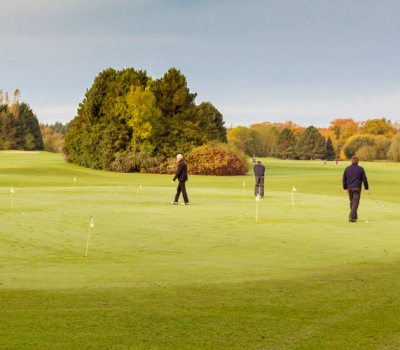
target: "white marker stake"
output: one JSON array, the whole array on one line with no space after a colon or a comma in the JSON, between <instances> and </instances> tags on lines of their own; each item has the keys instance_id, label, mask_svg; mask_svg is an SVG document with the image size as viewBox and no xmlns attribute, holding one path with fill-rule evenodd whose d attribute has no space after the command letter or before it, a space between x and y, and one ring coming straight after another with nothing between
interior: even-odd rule
<instances>
[{"instance_id":1,"label":"white marker stake","mask_svg":"<svg viewBox=\"0 0 400 350\"><path fill-rule=\"evenodd\" d=\"M139 184L137 192L136 203L137 205L138 201L138 198L139 190L143 188L142 187L141 184Z\"/></svg>"},{"instance_id":2,"label":"white marker stake","mask_svg":"<svg viewBox=\"0 0 400 350\"><path fill-rule=\"evenodd\" d=\"M292 188L292 205L294 208L294 191L296 191L295 187L293 185Z\"/></svg>"},{"instance_id":3,"label":"white marker stake","mask_svg":"<svg viewBox=\"0 0 400 350\"><path fill-rule=\"evenodd\" d=\"M256 199L256 223L258 220L258 205L260 197L258 194L255 199Z\"/></svg>"},{"instance_id":4,"label":"white marker stake","mask_svg":"<svg viewBox=\"0 0 400 350\"><path fill-rule=\"evenodd\" d=\"M90 232L93 227L94 229L94 225L93 216L91 216L90 221L89 227L88 238L87 242L86 255L85 257L89 256L88 255L89 240L90 236Z\"/></svg>"},{"instance_id":5,"label":"white marker stake","mask_svg":"<svg viewBox=\"0 0 400 350\"><path fill-rule=\"evenodd\" d=\"M13 212L13 194L15 193L13 188L12 187L10 192L11 194L12 209Z\"/></svg>"}]
</instances>

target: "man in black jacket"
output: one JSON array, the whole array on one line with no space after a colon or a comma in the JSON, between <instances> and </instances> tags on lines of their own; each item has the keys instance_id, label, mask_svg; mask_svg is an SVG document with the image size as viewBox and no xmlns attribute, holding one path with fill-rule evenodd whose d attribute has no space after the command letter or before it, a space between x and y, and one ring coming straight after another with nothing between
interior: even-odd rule
<instances>
[{"instance_id":1,"label":"man in black jacket","mask_svg":"<svg viewBox=\"0 0 400 350\"><path fill-rule=\"evenodd\" d=\"M187 164L183 161L183 157L182 153L177 155L178 167L174 178L172 181L173 184L177 178L179 182L179 184L177 188L177 192L175 198L175 200L170 203L177 205L180 195L181 191L185 202L180 204L185 205L189 205L189 201L186 190L185 183L187 180L188 182L188 177Z\"/></svg>"},{"instance_id":2,"label":"man in black jacket","mask_svg":"<svg viewBox=\"0 0 400 350\"><path fill-rule=\"evenodd\" d=\"M264 182L265 168L261 163L261 161L257 161L257 163L254 167L255 181L255 186L254 195L257 196L260 192L260 197L264 197ZM260 187L260 191L259 190Z\"/></svg>"},{"instance_id":3,"label":"man in black jacket","mask_svg":"<svg viewBox=\"0 0 400 350\"><path fill-rule=\"evenodd\" d=\"M357 211L359 204L362 186L362 182L364 185L364 187L367 193L369 193L369 187L366 175L364 169L358 165L359 159L356 155L351 158L352 164L346 168L343 177L343 186L344 192L349 194L351 213L350 211L349 220L351 222L355 222L358 218Z\"/></svg>"}]
</instances>

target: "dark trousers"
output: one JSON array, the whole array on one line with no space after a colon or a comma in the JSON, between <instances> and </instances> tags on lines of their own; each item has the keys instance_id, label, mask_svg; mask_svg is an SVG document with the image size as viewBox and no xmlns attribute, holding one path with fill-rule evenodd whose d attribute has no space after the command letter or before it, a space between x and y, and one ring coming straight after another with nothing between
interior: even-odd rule
<instances>
[{"instance_id":1,"label":"dark trousers","mask_svg":"<svg viewBox=\"0 0 400 350\"><path fill-rule=\"evenodd\" d=\"M183 192L182 193L184 200L185 203L189 203L189 201L186 190L185 183L186 182L179 182L179 184L177 188L177 192L175 198L175 202L178 202L181 192Z\"/></svg>"},{"instance_id":2,"label":"dark trousers","mask_svg":"<svg viewBox=\"0 0 400 350\"><path fill-rule=\"evenodd\" d=\"M350 202L350 209L351 211L349 217L351 219L358 219L357 212L359 205L361 193L361 188L349 188L348 191Z\"/></svg>"},{"instance_id":3,"label":"dark trousers","mask_svg":"<svg viewBox=\"0 0 400 350\"><path fill-rule=\"evenodd\" d=\"M255 184L254 195L257 196L260 192L260 196L263 197L264 195L264 176L255 176Z\"/></svg>"}]
</instances>

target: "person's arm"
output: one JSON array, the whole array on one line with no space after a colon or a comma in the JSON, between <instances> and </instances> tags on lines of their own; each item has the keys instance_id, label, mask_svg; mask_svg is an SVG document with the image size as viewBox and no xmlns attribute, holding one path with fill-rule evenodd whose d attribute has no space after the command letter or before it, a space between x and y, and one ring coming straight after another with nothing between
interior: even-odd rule
<instances>
[{"instance_id":1,"label":"person's arm","mask_svg":"<svg viewBox=\"0 0 400 350\"><path fill-rule=\"evenodd\" d=\"M263 177L265 177L265 166L263 166Z\"/></svg>"},{"instance_id":2,"label":"person's arm","mask_svg":"<svg viewBox=\"0 0 400 350\"><path fill-rule=\"evenodd\" d=\"M347 193L347 178L346 171L345 169L343 176L343 188L345 193Z\"/></svg>"},{"instance_id":3,"label":"person's arm","mask_svg":"<svg viewBox=\"0 0 400 350\"><path fill-rule=\"evenodd\" d=\"M253 170L255 175L256 171L256 167L257 165L258 164L254 165Z\"/></svg>"},{"instance_id":4,"label":"person's arm","mask_svg":"<svg viewBox=\"0 0 400 350\"><path fill-rule=\"evenodd\" d=\"M173 182L181 175L183 166L181 165L183 164L179 163L175 176L173 180Z\"/></svg>"},{"instance_id":5,"label":"person's arm","mask_svg":"<svg viewBox=\"0 0 400 350\"><path fill-rule=\"evenodd\" d=\"M369 186L367 178L364 169L362 172L362 182L364 183L364 187L368 194L369 192Z\"/></svg>"}]
</instances>

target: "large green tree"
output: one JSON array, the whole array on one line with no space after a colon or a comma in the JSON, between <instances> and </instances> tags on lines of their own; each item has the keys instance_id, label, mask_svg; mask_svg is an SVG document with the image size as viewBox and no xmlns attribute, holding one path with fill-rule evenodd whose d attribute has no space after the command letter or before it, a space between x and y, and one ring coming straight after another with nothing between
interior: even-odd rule
<instances>
[{"instance_id":1,"label":"large green tree","mask_svg":"<svg viewBox=\"0 0 400 350\"><path fill-rule=\"evenodd\" d=\"M279 133L278 128L274 125L256 124L250 125L250 130L252 131L253 141L255 152L256 157L266 157L270 155L272 148Z\"/></svg>"},{"instance_id":2,"label":"large green tree","mask_svg":"<svg viewBox=\"0 0 400 350\"><path fill-rule=\"evenodd\" d=\"M298 141L296 145L296 152L298 157L302 159L323 159L326 154L326 143L325 139L318 130L313 126L309 126L300 136Z\"/></svg>"},{"instance_id":3,"label":"large green tree","mask_svg":"<svg viewBox=\"0 0 400 350\"><path fill-rule=\"evenodd\" d=\"M202 145L211 140L226 141L226 133L222 116L210 102L195 106L196 93L191 93L187 85L186 77L177 69L171 68L160 79L154 80L143 71L137 71L132 68L119 71L110 68L100 73L96 78L92 86L86 93L85 98L79 106L78 114L68 126L68 131L65 137L65 147L63 152L67 160L87 167L109 169L116 158L124 154L134 159L150 158L156 156L169 157L181 153L186 153L194 147ZM144 151L140 157L133 156Z\"/></svg>"},{"instance_id":4,"label":"large green tree","mask_svg":"<svg viewBox=\"0 0 400 350\"><path fill-rule=\"evenodd\" d=\"M36 116L27 103L19 103L18 100L14 100L14 104L10 105L6 104L0 105L0 149L42 150L44 146L38 120Z\"/></svg>"},{"instance_id":5,"label":"large green tree","mask_svg":"<svg viewBox=\"0 0 400 350\"><path fill-rule=\"evenodd\" d=\"M272 153L274 157L284 159L295 158L296 156L295 148L296 140L293 131L289 128L284 127L276 139L275 143L273 147Z\"/></svg>"},{"instance_id":6,"label":"large green tree","mask_svg":"<svg viewBox=\"0 0 400 350\"><path fill-rule=\"evenodd\" d=\"M326 156L327 160L335 160L336 156L336 154L332 141L330 137L328 137L328 139L326 143Z\"/></svg>"}]
</instances>

